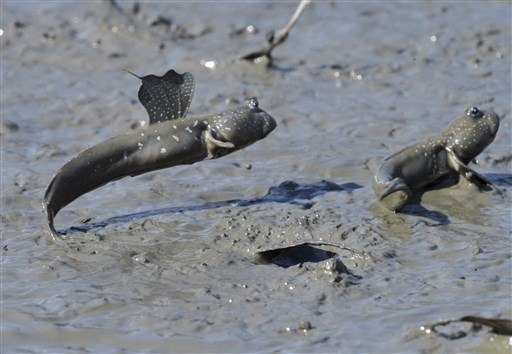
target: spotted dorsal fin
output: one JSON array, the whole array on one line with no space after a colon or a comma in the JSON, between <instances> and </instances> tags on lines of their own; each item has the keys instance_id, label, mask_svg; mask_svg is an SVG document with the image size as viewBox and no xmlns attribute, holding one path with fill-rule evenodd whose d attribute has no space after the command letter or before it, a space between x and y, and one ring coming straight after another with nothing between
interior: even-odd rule
<instances>
[{"instance_id":1,"label":"spotted dorsal fin","mask_svg":"<svg viewBox=\"0 0 512 354\"><path fill-rule=\"evenodd\" d=\"M140 79L142 82L138 92L138 98L147 111L149 116L149 123L152 124L175 119L185 117L189 108L194 91L194 78L192 74L187 72L180 74L171 69L164 76L149 75L141 77L129 71L125 70Z\"/></svg>"}]
</instances>

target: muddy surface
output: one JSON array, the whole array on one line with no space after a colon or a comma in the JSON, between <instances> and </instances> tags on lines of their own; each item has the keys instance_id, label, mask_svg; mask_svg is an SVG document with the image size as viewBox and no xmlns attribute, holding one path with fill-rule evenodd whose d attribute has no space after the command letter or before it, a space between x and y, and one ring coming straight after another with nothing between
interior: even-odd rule
<instances>
[{"instance_id":1,"label":"muddy surface","mask_svg":"<svg viewBox=\"0 0 512 354\"><path fill-rule=\"evenodd\" d=\"M297 3L121 3L119 10L104 2L2 2L2 37L1 90L2 352L414 352L509 352L511 337L492 333L489 327L463 322L432 328L438 322L469 316L506 319L512 318L511 229L512 166L511 135L511 4L504 2L317 2L308 7L285 43L274 50L274 68L234 60L262 47L267 32L283 27L293 12ZM148 116L136 98L140 82L122 68L141 75L165 73L169 69L193 72L197 85L188 116L214 113L234 106L251 97L258 97L260 107L276 118L279 126L266 139L226 157L116 181L83 196L62 210L56 219L56 228L82 238L84 243L53 245L44 229L42 196L55 171L78 152L112 136L133 130ZM392 151L440 132L469 106L492 109L504 118L495 141L478 157L475 167L496 185L493 191L483 193L464 181L424 192L401 215L388 212L376 204L370 181L380 160ZM299 249L285 255L285 264L274 264L257 252L320 240L340 247Z\"/></svg>"}]
</instances>

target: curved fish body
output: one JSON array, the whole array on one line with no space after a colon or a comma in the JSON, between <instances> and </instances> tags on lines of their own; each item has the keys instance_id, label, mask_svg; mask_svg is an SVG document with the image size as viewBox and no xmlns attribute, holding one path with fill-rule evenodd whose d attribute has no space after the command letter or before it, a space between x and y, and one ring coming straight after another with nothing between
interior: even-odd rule
<instances>
[{"instance_id":1,"label":"curved fish body","mask_svg":"<svg viewBox=\"0 0 512 354\"><path fill-rule=\"evenodd\" d=\"M147 129L114 137L79 153L56 173L48 187L43 202L49 229L54 241L62 237L54 228L54 219L59 211L78 197L107 183L128 176L134 176L144 173L178 165L190 164L207 159L214 159L241 149L267 136L276 126L275 119L259 108L257 99L252 99L243 106L216 114L200 118L182 118L150 124Z\"/></svg>"},{"instance_id":2,"label":"curved fish body","mask_svg":"<svg viewBox=\"0 0 512 354\"><path fill-rule=\"evenodd\" d=\"M380 203L386 208L392 211L397 211L406 205L412 194L412 190L421 188L432 183L444 175L455 172L459 174L469 181L478 180L484 184L491 185L488 180L466 165L485 149L494 139L498 130L500 120L497 114L492 111L480 111L477 107L465 110L465 115L455 120L439 135L428 139L418 144L409 146L384 158L373 180L373 189Z\"/></svg>"}]
</instances>

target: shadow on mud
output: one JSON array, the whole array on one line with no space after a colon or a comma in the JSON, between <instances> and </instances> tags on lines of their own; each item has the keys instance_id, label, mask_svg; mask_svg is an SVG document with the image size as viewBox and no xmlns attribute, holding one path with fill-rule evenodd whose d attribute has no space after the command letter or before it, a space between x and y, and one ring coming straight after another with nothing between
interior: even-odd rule
<instances>
[{"instance_id":1,"label":"shadow on mud","mask_svg":"<svg viewBox=\"0 0 512 354\"><path fill-rule=\"evenodd\" d=\"M443 177L439 180L423 189L414 191L409 203L400 212L405 214L425 217L433 221L438 222L438 225L446 225L450 223L449 217L445 214L440 212L428 209L421 205L422 198L424 193L429 191L442 189L451 187L459 183L460 176L455 174L450 174ZM489 173L484 176L492 182L492 186L480 184L478 186L481 191L488 192L499 187L503 187L512 186L512 174L496 173Z\"/></svg>"},{"instance_id":2,"label":"shadow on mud","mask_svg":"<svg viewBox=\"0 0 512 354\"><path fill-rule=\"evenodd\" d=\"M323 180L319 182L310 184L300 184L293 181L285 181L275 187L271 187L265 196L259 198L247 199L236 199L214 202L208 202L198 205L170 207L117 216L90 224L85 223L78 226L73 226L66 230L61 231L65 234L70 234L80 232L86 232L93 229L102 228L113 224L124 223L128 222L134 219L140 219L154 216L191 211L198 211L233 206L248 206L266 203L284 203L302 206L305 210L314 206L309 201L328 192L343 191L351 192L363 187L354 183L335 184L336 183Z\"/></svg>"},{"instance_id":3,"label":"shadow on mud","mask_svg":"<svg viewBox=\"0 0 512 354\"><path fill-rule=\"evenodd\" d=\"M360 252L356 250L329 242L318 241L320 242L308 242L277 248L273 248L263 251L257 251L255 261L261 265L267 265L271 264L286 268L294 266L302 267L303 263L316 263L315 269L321 274L328 275L333 283L339 283L345 280L344 285L354 285L364 278L352 272L343 262L343 257L340 252L349 252L349 258Z\"/></svg>"},{"instance_id":4,"label":"shadow on mud","mask_svg":"<svg viewBox=\"0 0 512 354\"><path fill-rule=\"evenodd\" d=\"M258 252L257 261L262 264L267 264L272 263L286 268L292 266L297 265L301 263L308 262L318 263L329 259L335 257L337 253L311 246L310 244L305 243L289 247L272 249L266 251Z\"/></svg>"},{"instance_id":5,"label":"shadow on mud","mask_svg":"<svg viewBox=\"0 0 512 354\"><path fill-rule=\"evenodd\" d=\"M512 174L504 173L490 173L486 174L486 176L494 185L501 186L512 186Z\"/></svg>"}]
</instances>

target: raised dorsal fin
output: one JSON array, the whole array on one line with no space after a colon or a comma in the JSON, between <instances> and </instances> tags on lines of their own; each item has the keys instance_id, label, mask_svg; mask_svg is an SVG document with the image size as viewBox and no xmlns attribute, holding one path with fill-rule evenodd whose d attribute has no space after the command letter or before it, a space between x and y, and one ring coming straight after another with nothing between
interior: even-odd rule
<instances>
[{"instance_id":1,"label":"raised dorsal fin","mask_svg":"<svg viewBox=\"0 0 512 354\"><path fill-rule=\"evenodd\" d=\"M187 72L180 74L171 69L164 76L149 75L141 77L127 70L124 70L143 81L138 92L138 98L147 111L149 116L149 123L152 124L184 117L186 115L190 105L194 90L194 79L192 74Z\"/></svg>"}]
</instances>

